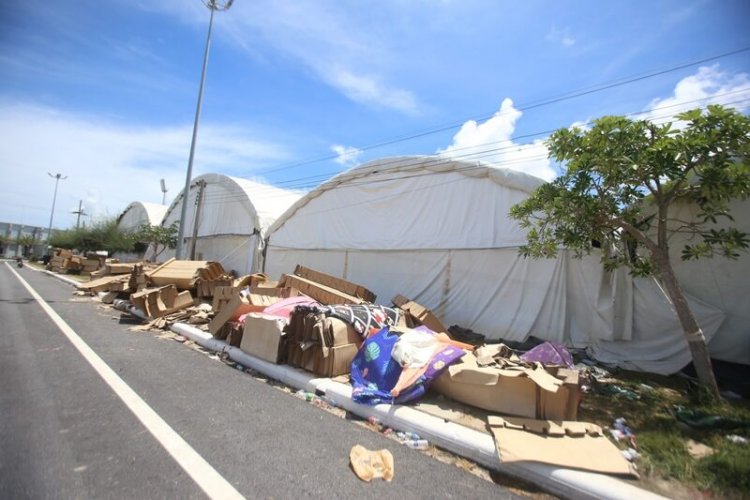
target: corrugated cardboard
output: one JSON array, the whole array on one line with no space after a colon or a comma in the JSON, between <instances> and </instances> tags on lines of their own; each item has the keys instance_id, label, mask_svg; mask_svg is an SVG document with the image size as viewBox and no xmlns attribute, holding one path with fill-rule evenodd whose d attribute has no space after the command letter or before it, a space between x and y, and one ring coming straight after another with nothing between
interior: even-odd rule
<instances>
[{"instance_id":1,"label":"corrugated cardboard","mask_svg":"<svg viewBox=\"0 0 750 500\"><path fill-rule=\"evenodd\" d=\"M229 321L237 321L241 315L252 312L261 312L267 306L263 305L255 305L251 304L248 298L238 293L224 306L220 310L209 323L208 330L212 335L216 335L225 324Z\"/></svg>"},{"instance_id":2,"label":"corrugated cardboard","mask_svg":"<svg viewBox=\"0 0 750 500\"><path fill-rule=\"evenodd\" d=\"M488 422L495 438L501 461L507 463L522 461L531 461L607 474L638 476L632 465L626 460L617 447L604 436L600 427L594 424L580 422L536 420L521 418L489 416Z\"/></svg>"},{"instance_id":3,"label":"corrugated cardboard","mask_svg":"<svg viewBox=\"0 0 750 500\"><path fill-rule=\"evenodd\" d=\"M576 420L580 393L579 381L576 370L561 372L564 378L559 378L540 367L535 369L520 367L502 369L494 367L481 367L477 365L475 356L470 353L464 356L459 363L453 364L434 381L431 388L457 401L493 412L522 417L556 420Z\"/></svg>"},{"instance_id":4,"label":"corrugated cardboard","mask_svg":"<svg viewBox=\"0 0 750 500\"><path fill-rule=\"evenodd\" d=\"M284 274L279 283L279 287L288 287L297 289L303 294L308 296L320 303L325 305L340 304L359 304L364 302L364 300L336 289L299 276Z\"/></svg>"},{"instance_id":5,"label":"corrugated cardboard","mask_svg":"<svg viewBox=\"0 0 750 500\"><path fill-rule=\"evenodd\" d=\"M313 346L310 351L311 355L312 367L311 371L316 375L323 377L333 377L345 374L350 373L350 369L351 363L358 350L358 344L345 344L329 348L327 355L324 355L322 349L318 346Z\"/></svg>"},{"instance_id":6,"label":"corrugated cardboard","mask_svg":"<svg viewBox=\"0 0 750 500\"><path fill-rule=\"evenodd\" d=\"M348 295L356 297L370 303L375 303L376 295L365 287L328 274L313 270L297 264L294 275L343 292Z\"/></svg>"},{"instance_id":7,"label":"corrugated cardboard","mask_svg":"<svg viewBox=\"0 0 750 500\"><path fill-rule=\"evenodd\" d=\"M122 288L122 284L129 282L129 276L117 275L106 276L76 285L78 289L93 293L97 293L103 291L109 291L114 288L118 288L118 291L127 291Z\"/></svg>"},{"instance_id":8,"label":"corrugated cardboard","mask_svg":"<svg viewBox=\"0 0 750 500\"><path fill-rule=\"evenodd\" d=\"M150 318L157 318L188 307L193 306L193 299L189 291L178 292L174 285L169 285L155 289L147 289L130 295L131 301L135 307L143 312Z\"/></svg>"},{"instance_id":9,"label":"corrugated cardboard","mask_svg":"<svg viewBox=\"0 0 750 500\"><path fill-rule=\"evenodd\" d=\"M277 364L280 363L285 352L283 348L284 327L286 326L286 321L281 318L270 316L265 316L261 314L251 313L245 319L244 331L240 347L241 350L247 353L269 362Z\"/></svg>"},{"instance_id":10,"label":"corrugated cardboard","mask_svg":"<svg viewBox=\"0 0 750 500\"><path fill-rule=\"evenodd\" d=\"M177 260L172 258L156 268L148 272L147 275L152 284L159 286L173 284L180 289L193 289L198 279L208 281L216 279L226 273L220 263L208 261Z\"/></svg>"},{"instance_id":11,"label":"corrugated cardboard","mask_svg":"<svg viewBox=\"0 0 750 500\"><path fill-rule=\"evenodd\" d=\"M229 322L224 326L227 330L227 335L224 341L229 345L233 347L240 347L242 339L244 335L244 329L242 325L238 322Z\"/></svg>"},{"instance_id":12,"label":"corrugated cardboard","mask_svg":"<svg viewBox=\"0 0 750 500\"><path fill-rule=\"evenodd\" d=\"M285 298L300 296L300 292L297 289L290 287L281 288L255 287L250 287L249 300L251 304L267 306L274 304Z\"/></svg>"},{"instance_id":13,"label":"corrugated cardboard","mask_svg":"<svg viewBox=\"0 0 750 500\"><path fill-rule=\"evenodd\" d=\"M407 317L407 326L411 328L422 325L427 327L437 333L447 333L447 330L440 320L436 317L432 311L412 300L400 295L396 295L392 300L393 304L405 312Z\"/></svg>"},{"instance_id":14,"label":"corrugated cardboard","mask_svg":"<svg viewBox=\"0 0 750 500\"><path fill-rule=\"evenodd\" d=\"M212 335L216 335L224 324L228 321L236 321L244 314L254 312L258 313L263 311L266 307L288 297L299 295L299 291L292 288L252 288L247 295L240 293L242 289L235 294L219 311L210 322L208 327L209 331Z\"/></svg>"}]
</instances>

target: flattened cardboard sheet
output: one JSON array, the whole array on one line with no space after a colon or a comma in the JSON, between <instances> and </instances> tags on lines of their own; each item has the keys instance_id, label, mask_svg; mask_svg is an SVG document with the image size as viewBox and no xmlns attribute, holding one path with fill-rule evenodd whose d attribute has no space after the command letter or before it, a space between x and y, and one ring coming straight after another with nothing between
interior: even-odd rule
<instances>
[{"instance_id":1,"label":"flattened cardboard sheet","mask_svg":"<svg viewBox=\"0 0 750 500\"><path fill-rule=\"evenodd\" d=\"M488 416L488 422L495 439L500 458L503 463L530 461L607 474L623 475L639 477L634 468L621 453L619 449L604 436L599 426L583 422L549 421L509 417Z\"/></svg>"}]
</instances>

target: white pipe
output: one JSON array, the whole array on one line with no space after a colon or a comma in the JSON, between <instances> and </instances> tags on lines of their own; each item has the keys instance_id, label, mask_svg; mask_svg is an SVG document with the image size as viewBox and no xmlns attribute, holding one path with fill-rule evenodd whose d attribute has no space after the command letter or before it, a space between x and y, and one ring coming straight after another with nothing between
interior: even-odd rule
<instances>
[{"instance_id":1,"label":"white pipe","mask_svg":"<svg viewBox=\"0 0 750 500\"><path fill-rule=\"evenodd\" d=\"M382 404L371 406L356 404L351 398L351 387L327 378L315 378L309 373L290 366L273 364L250 355L239 349L214 338L209 334L190 325L182 323L176 323L171 326L172 331L191 339L205 348L222 353L227 353L230 359L296 389L321 393L341 407L363 418L376 417L385 425L399 430L415 432L439 446L455 454L471 459L488 468L524 479L549 491L567 498L624 500L639 499L665 499L660 496L606 475L557 467L535 462L502 463L498 455L493 436L424 413L407 406Z\"/></svg>"}]
</instances>

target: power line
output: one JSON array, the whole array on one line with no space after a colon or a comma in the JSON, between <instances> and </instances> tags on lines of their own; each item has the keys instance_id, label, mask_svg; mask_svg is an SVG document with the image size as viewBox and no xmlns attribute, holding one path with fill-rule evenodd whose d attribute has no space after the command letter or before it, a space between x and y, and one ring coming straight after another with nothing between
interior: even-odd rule
<instances>
[{"instance_id":1,"label":"power line","mask_svg":"<svg viewBox=\"0 0 750 500\"><path fill-rule=\"evenodd\" d=\"M540 132L536 132L501 141L486 144L486 146L498 145L510 142L507 146L491 147L484 149L477 149L473 147L467 147L454 150L450 156L424 157L437 164L450 160L469 161L479 161L503 152L519 149L528 148L529 144L518 144L511 142L518 139L550 135L557 128ZM678 108L678 112L691 108L692 103L720 98L748 91L744 89L731 92L655 108L623 114L630 117L653 113L655 111L664 111L668 109ZM319 185L318 180L323 181L330 179L340 172L332 172L318 175L292 179L282 182L288 183L299 189L310 188ZM228 194L212 193L206 195L206 203L221 203L241 200L246 196L242 193L236 194ZM506 167L545 159L547 154L527 157L520 159L512 159L491 163L492 166ZM279 192L277 186L260 187L253 194L255 199L268 198ZM391 165L398 165L402 157L396 157L381 164L380 173L384 173ZM380 180L367 179L356 183L350 183L346 185L364 185L368 183L380 182ZM672 112L658 115L652 119L658 120L671 117L677 112ZM724 103L729 104L744 103L750 101L750 97ZM424 172L418 175L431 175L435 172ZM594 123L590 121L581 125L587 126ZM457 150L465 153L455 154ZM392 177L386 180L394 180ZM417 167L420 171L422 166Z\"/></svg>"},{"instance_id":2,"label":"power line","mask_svg":"<svg viewBox=\"0 0 750 500\"><path fill-rule=\"evenodd\" d=\"M665 69L643 74L625 77L598 85L574 91L554 97L514 108L520 111L525 111L588 95L654 77L659 76L697 65L702 64L745 52L750 51L750 46L682 64ZM388 139L368 145L355 148L361 151L365 151L419 138L449 130L470 120L483 121L495 116L496 112L491 112L474 117L431 128L405 136ZM296 162L283 166L259 171L258 173L264 174L277 172L328 160L336 159L340 155L327 155L318 158Z\"/></svg>"}]
</instances>

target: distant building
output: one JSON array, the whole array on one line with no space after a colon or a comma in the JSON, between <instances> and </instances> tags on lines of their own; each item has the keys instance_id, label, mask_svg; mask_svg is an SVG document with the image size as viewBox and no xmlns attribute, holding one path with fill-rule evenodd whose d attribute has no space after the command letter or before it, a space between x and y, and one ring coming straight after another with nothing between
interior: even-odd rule
<instances>
[{"instance_id":1,"label":"distant building","mask_svg":"<svg viewBox=\"0 0 750 500\"><path fill-rule=\"evenodd\" d=\"M0 257L7 258L11 258L19 256L28 257L34 256L39 257L45 255L47 244L47 228L6 222L0 222Z\"/></svg>"}]
</instances>

